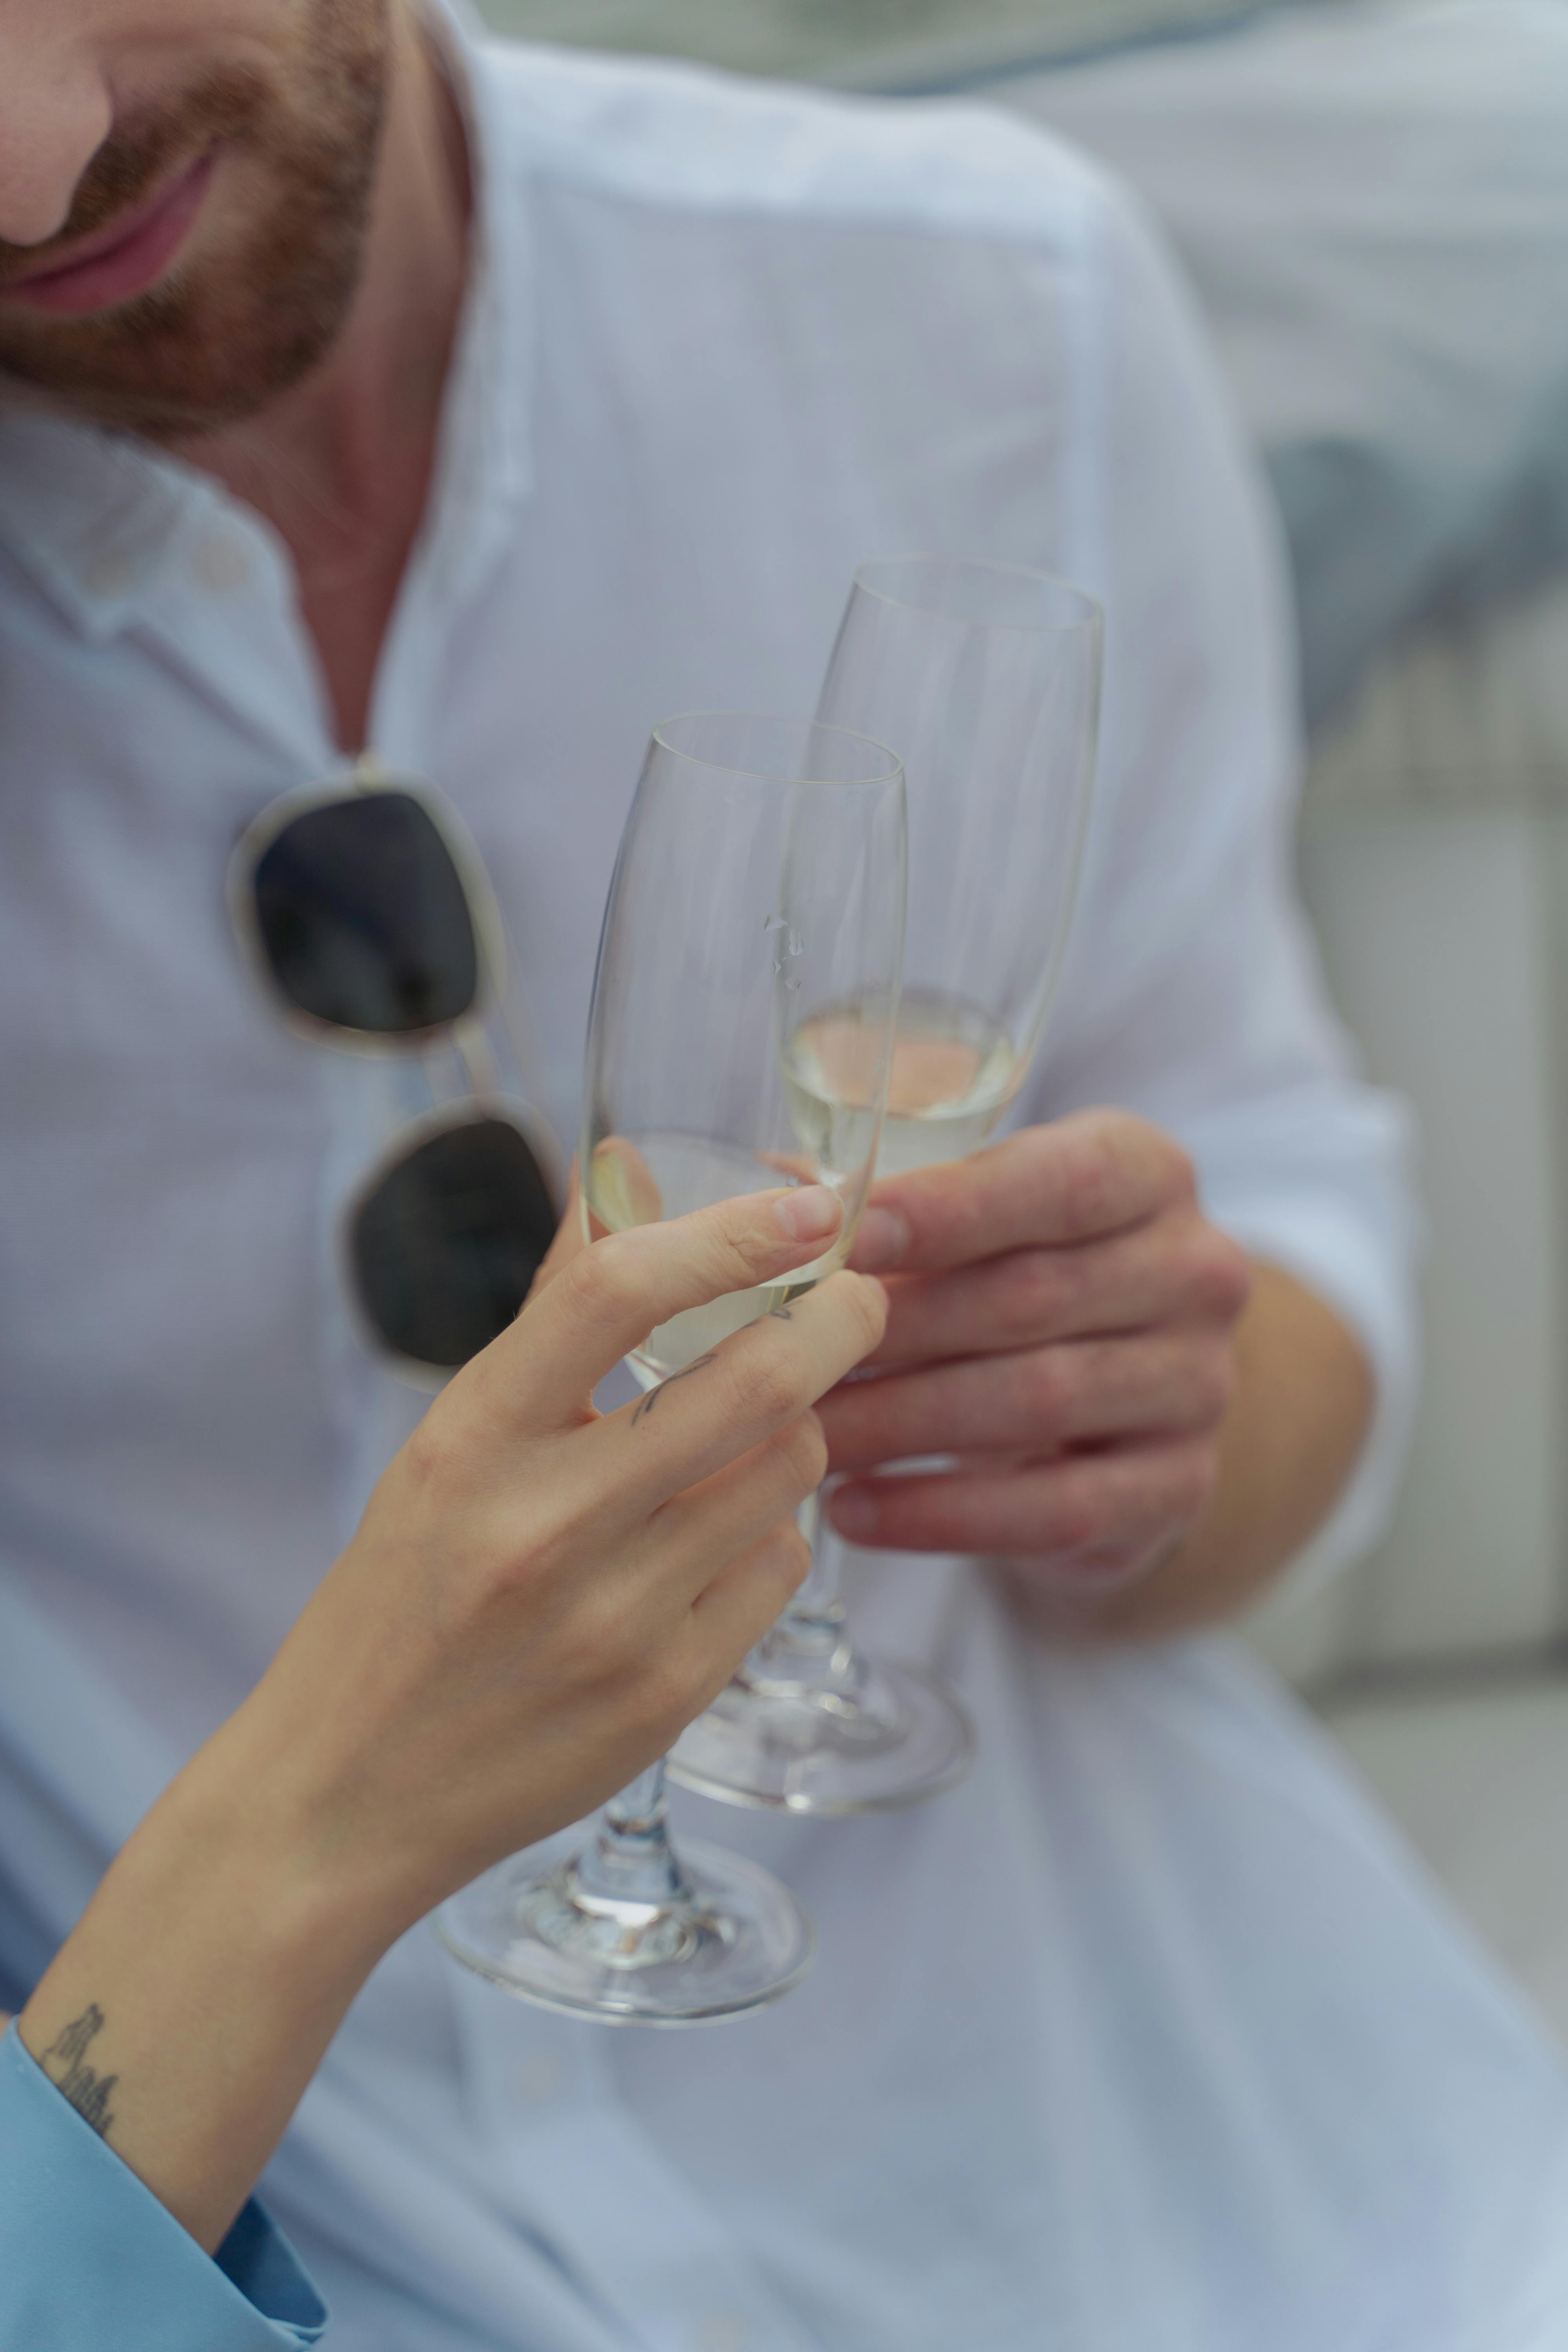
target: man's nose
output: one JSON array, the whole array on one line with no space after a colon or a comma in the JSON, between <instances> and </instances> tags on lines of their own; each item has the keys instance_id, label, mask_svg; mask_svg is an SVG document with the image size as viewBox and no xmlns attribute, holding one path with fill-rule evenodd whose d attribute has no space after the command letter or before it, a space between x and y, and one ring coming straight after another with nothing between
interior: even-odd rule
<instances>
[{"instance_id":1,"label":"man's nose","mask_svg":"<svg viewBox=\"0 0 1568 2352\"><path fill-rule=\"evenodd\" d=\"M35 246L58 234L68 216L76 189L88 164L110 131L114 109L107 69L94 52L94 45L68 26L72 9L58 7L58 0L26 0L0 18L0 240L15 246Z\"/></svg>"}]
</instances>

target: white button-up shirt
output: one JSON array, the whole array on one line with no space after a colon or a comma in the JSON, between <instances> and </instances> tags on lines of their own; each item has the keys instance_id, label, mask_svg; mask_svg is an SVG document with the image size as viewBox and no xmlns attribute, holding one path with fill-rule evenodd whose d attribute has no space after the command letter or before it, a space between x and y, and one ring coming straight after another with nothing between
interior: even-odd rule
<instances>
[{"instance_id":1,"label":"white button-up shirt","mask_svg":"<svg viewBox=\"0 0 1568 2352\"><path fill-rule=\"evenodd\" d=\"M358 2000L267 2179L266 2193L335 2305L342 2352L1266 2352L1559 2345L1568 2323L1568 2083L1550 2053L1291 1706L1217 1638L1106 1658L1056 1655L1019 1633L973 1565L868 1561L857 1602L869 1641L943 1664L979 1719L981 1762L957 1793L894 1817L814 1824L678 1801L678 1817L764 1859L801 1892L822 1929L816 1971L787 2002L713 2032L617 2035L508 2002L411 1934ZM1025 1117L1110 1098L1168 1124L1194 1151L1213 1215L1321 1290L1362 1331L1379 1368L1380 1425L1324 1556L1366 1538L1386 1494L1409 1386L1408 1234L1397 1116L1352 1080L1289 892L1291 677L1277 548L1181 290L1137 216L1094 170L1023 128L974 111L851 105L674 70L508 49L452 30L479 166L475 270L431 503L380 663L370 734L389 765L434 776L466 815L500 894L538 1045L533 1089L570 1138L597 919L649 724L690 707L810 709L854 563L927 545L1040 563L1086 583L1109 610L1108 704L1100 784L1077 941ZM337 1213L396 1115L395 1077L287 1034L242 968L225 918L224 868L237 834L269 798L341 766L285 549L215 483L126 440L14 413L0 436L0 1964L25 1986L154 1792L252 1685L336 1549L417 1402L360 1349L333 1271Z\"/></svg>"}]
</instances>

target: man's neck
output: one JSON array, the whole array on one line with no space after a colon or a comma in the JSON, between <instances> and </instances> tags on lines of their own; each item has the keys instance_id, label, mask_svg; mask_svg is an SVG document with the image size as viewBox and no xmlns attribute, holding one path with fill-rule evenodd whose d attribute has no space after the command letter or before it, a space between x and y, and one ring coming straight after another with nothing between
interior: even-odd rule
<instances>
[{"instance_id":1,"label":"man's neck","mask_svg":"<svg viewBox=\"0 0 1568 2352\"><path fill-rule=\"evenodd\" d=\"M422 520L434 467L443 394L468 273L469 168L461 120L426 36L405 5L397 5L388 110L361 280L348 320L330 355L304 382L252 420L172 444L181 457L215 476L274 525L295 556L303 615L314 636L333 705L339 744L350 751L363 745L377 659L406 562Z\"/></svg>"}]
</instances>

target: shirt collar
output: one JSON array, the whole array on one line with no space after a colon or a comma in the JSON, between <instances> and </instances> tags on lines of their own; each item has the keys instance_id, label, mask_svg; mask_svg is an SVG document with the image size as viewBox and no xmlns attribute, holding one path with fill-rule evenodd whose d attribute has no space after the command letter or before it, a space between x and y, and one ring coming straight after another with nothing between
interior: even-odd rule
<instances>
[{"instance_id":1,"label":"shirt collar","mask_svg":"<svg viewBox=\"0 0 1568 2352\"><path fill-rule=\"evenodd\" d=\"M469 283L444 403L438 451L420 559L433 565L438 584L450 593L482 562L531 481L531 291L525 181L495 61L465 0L426 0L427 16L468 135L473 186ZM0 540L82 633L105 639L136 620L164 587L177 551L199 514L231 503L213 479L135 437L0 402Z\"/></svg>"},{"instance_id":2,"label":"shirt collar","mask_svg":"<svg viewBox=\"0 0 1568 2352\"><path fill-rule=\"evenodd\" d=\"M466 0L426 0L426 13L466 130L473 184L469 284L448 383L423 552L448 592L486 562L512 509L531 488L531 436L533 286L526 172L514 121L509 119L500 72L482 24Z\"/></svg>"}]
</instances>

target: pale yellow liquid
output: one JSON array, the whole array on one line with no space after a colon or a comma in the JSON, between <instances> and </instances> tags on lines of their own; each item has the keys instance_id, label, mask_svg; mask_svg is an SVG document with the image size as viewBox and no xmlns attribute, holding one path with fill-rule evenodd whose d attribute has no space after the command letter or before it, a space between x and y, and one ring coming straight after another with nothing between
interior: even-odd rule
<instances>
[{"instance_id":1,"label":"pale yellow liquid","mask_svg":"<svg viewBox=\"0 0 1568 2352\"><path fill-rule=\"evenodd\" d=\"M666 1133L605 1139L591 1155L585 1193L587 1208L599 1231L620 1232L637 1224L676 1217L739 1195L775 1190L793 1178L818 1181L814 1168L793 1158L764 1158L700 1138ZM657 1380L687 1367L723 1340L836 1269L845 1256L842 1242L821 1258L790 1274L787 1283L748 1287L678 1316L656 1329L631 1360L639 1376Z\"/></svg>"},{"instance_id":2,"label":"pale yellow liquid","mask_svg":"<svg viewBox=\"0 0 1568 2352\"><path fill-rule=\"evenodd\" d=\"M699 1137L659 1133L606 1137L591 1154L584 1190L591 1232L618 1232L794 1181L826 1183L858 1200L873 1139L874 1116L867 1106L879 1083L886 1032L875 1016L851 1005L821 1013L801 1026L781 1055L781 1071L801 1151L762 1155ZM913 992L901 1007L877 1171L883 1176L964 1157L984 1140L1012 1097L1023 1072L1009 1039L989 1017L969 1005ZM652 1332L631 1360L640 1377L651 1381L684 1369L742 1328L839 1267L847 1253L843 1234L828 1253L791 1275L786 1284L748 1287L678 1316Z\"/></svg>"},{"instance_id":3,"label":"pale yellow liquid","mask_svg":"<svg viewBox=\"0 0 1568 2352\"><path fill-rule=\"evenodd\" d=\"M988 1015L964 1003L916 992L904 995L895 1041L888 1106L877 1162L879 1177L964 1157L984 1141L1013 1097L1024 1072L1010 1039ZM882 1034L851 1007L820 1014L798 1030L784 1057L784 1073L795 1120L804 1143L829 1166L856 1165L865 1155L869 1114L856 1107L874 1087Z\"/></svg>"}]
</instances>

